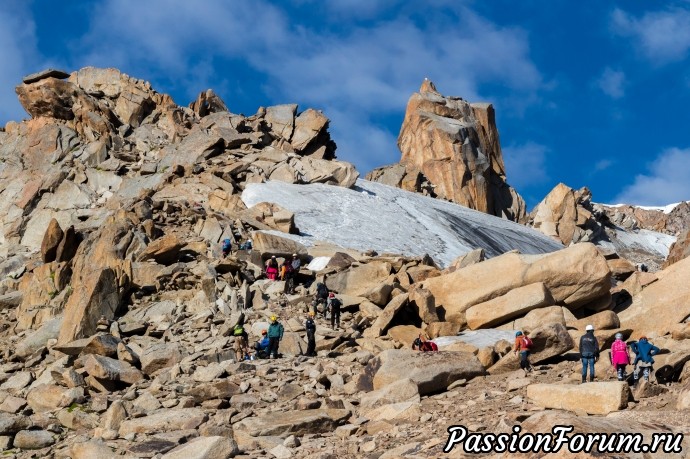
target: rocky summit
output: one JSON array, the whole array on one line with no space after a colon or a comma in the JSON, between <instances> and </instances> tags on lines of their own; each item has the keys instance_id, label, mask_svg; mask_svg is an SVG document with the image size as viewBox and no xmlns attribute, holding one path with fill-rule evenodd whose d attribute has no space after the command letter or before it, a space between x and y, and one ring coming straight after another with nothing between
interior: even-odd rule
<instances>
[{"instance_id":1,"label":"rocky summit","mask_svg":"<svg viewBox=\"0 0 690 459\"><path fill-rule=\"evenodd\" d=\"M9 123L0 130L0 444L3 457L52 458L368 458L372 459L466 457L472 441L457 440L453 428L473 434L551 433L554 426L573 426L575 433L615 435L638 431L650 443L654 434L675 435L690 429L690 269L687 202L666 210L596 204L588 190L559 185L529 214L517 192L508 185L492 106L441 95L429 80L411 97L399 139L402 163L373 171L362 181L353 165L337 158L326 113L292 104L260 108L250 117L238 113L209 88L186 107L120 70L86 68L71 73L50 69L27 76L15 91L31 119ZM649 379L633 379L631 364L620 382L608 357L617 333L630 345L645 337L658 349ZM601 352L594 381L581 384L580 339L590 324ZM528 372L515 350L517 330L530 337ZM648 457L637 453L603 451L597 457ZM266 332L278 350L259 347ZM483 451L486 457L516 457L513 453ZM677 443L686 453L690 439ZM523 457L546 457L544 450Z\"/></svg>"}]
</instances>

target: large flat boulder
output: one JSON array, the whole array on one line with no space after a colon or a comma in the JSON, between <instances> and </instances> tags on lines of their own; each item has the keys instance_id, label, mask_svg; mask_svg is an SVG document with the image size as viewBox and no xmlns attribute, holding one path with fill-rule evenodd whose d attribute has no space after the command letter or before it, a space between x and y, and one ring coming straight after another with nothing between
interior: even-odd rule
<instances>
[{"instance_id":1,"label":"large flat boulder","mask_svg":"<svg viewBox=\"0 0 690 459\"><path fill-rule=\"evenodd\" d=\"M552 253L541 255L525 255L509 253L458 270L452 273L430 278L423 282L423 287L429 290L434 295L436 306L445 308L447 321L462 321L467 310L472 306L494 299L520 287L540 282L544 284L556 303L575 309L597 298L608 294L610 287L610 272L606 261L593 244L581 243Z\"/></svg>"},{"instance_id":2,"label":"large flat boulder","mask_svg":"<svg viewBox=\"0 0 690 459\"><path fill-rule=\"evenodd\" d=\"M639 294L634 296L632 305L618 314L621 328L629 328L633 330L632 338L637 338L641 335L655 332L661 335L671 332L676 324L683 322L690 314L690 267L690 258L686 258L657 273L659 280L643 288Z\"/></svg>"},{"instance_id":3,"label":"large flat boulder","mask_svg":"<svg viewBox=\"0 0 690 459\"><path fill-rule=\"evenodd\" d=\"M466 319L469 327L474 330L480 328L488 328L502 323L512 318L517 317L534 309L552 305L554 301L549 291L542 282L539 282L514 289L503 295L483 303L478 304L471 307L466 311Z\"/></svg>"},{"instance_id":4,"label":"large flat boulder","mask_svg":"<svg viewBox=\"0 0 690 459\"><path fill-rule=\"evenodd\" d=\"M326 283L327 287L331 290L342 294L354 296L364 296L373 288L384 282L389 277L392 267L390 263L381 261L373 261L338 273L327 278Z\"/></svg>"},{"instance_id":5,"label":"large flat boulder","mask_svg":"<svg viewBox=\"0 0 690 459\"><path fill-rule=\"evenodd\" d=\"M527 387L527 396L534 404L547 408L585 412L589 414L604 415L626 408L631 395L629 387L626 382L613 381L609 382L598 382L576 385L552 384L533 384Z\"/></svg>"},{"instance_id":6,"label":"large flat boulder","mask_svg":"<svg viewBox=\"0 0 690 459\"><path fill-rule=\"evenodd\" d=\"M149 433L168 432L178 430L195 429L209 418L200 408L183 408L181 409L174 409L164 410L151 415L139 418L127 420L122 422L119 430L119 435L123 437L132 433Z\"/></svg>"},{"instance_id":7,"label":"large flat boulder","mask_svg":"<svg viewBox=\"0 0 690 459\"><path fill-rule=\"evenodd\" d=\"M234 439L220 436L203 436L194 439L170 451L162 456L162 459L227 459L235 456L239 453L239 449Z\"/></svg>"},{"instance_id":8,"label":"large flat boulder","mask_svg":"<svg viewBox=\"0 0 690 459\"><path fill-rule=\"evenodd\" d=\"M301 435L331 432L351 416L350 410L336 409L314 409L308 410L275 412L265 415L246 418L233 425L233 429L247 434L254 437L269 435L283 437L290 435L301 436Z\"/></svg>"},{"instance_id":9,"label":"large flat boulder","mask_svg":"<svg viewBox=\"0 0 690 459\"><path fill-rule=\"evenodd\" d=\"M361 381L364 390L377 390L402 379L408 378L416 384L420 395L444 391L449 385L458 380L463 379L468 380L485 374L485 370L475 355L469 353L457 352L420 352L407 349L393 349L384 351L368 363Z\"/></svg>"}]
</instances>

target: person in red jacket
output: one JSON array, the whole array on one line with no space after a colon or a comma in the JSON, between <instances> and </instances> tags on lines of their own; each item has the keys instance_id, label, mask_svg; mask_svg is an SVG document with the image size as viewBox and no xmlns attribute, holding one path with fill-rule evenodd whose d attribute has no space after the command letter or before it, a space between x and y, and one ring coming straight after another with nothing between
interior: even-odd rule
<instances>
[{"instance_id":1,"label":"person in red jacket","mask_svg":"<svg viewBox=\"0 0 690 459\"><path fill-rule=\"evenodd\" d=\"M412 348L414 350L418 350L422 352L431 352L438 351L438 346L433 341L427 340L423 334L419 334L418 338L413 341Z\"/></svg>"},{"instance_id":2,"label":"person in red jacket","mask_svg":"<svg viewBox=\"0 0 690 459\"><path fill-rule=\"evenodd\" d=\"M524 370L526 374L527 373L532 372L533 368L529 362L529 358L530 350L532 345L532 341L521 331L517 331L515 336L514 351L515 355L520 354L520 368Z\"/></svg>"}]
</instances>

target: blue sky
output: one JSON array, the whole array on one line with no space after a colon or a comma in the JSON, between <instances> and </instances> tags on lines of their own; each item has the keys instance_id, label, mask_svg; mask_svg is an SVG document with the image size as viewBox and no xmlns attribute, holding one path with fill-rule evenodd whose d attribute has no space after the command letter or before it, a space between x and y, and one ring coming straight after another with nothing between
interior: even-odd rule
<instances>
[{"instance_id":1,"label":"blue sky","mask_svg":"<svg viewBox=\"0 0 690 459\"><path fill-rule=\"evenodd\" d=\"M151 81L157 90L171 94L178 104L186 105L201 91L212 87L235 113L253 114L258 107L290 102L323 110L331 120L331 133L338 145L338 158L353 162L363 175L374 167L399 161L397 139L407 100L426 76L435 82L441 94L494 103L509 181L533 207L560 181L574 188L589 186L597 202L661 205L690 198L690 137L688 128L690 100L690 1L653 2L632 0L603 2L511 0L475 1L449 0L406 1L402 0L296 0L292 2L250 1L116 0L56 2L51 0L4 0L0 14L0 124L26 117L13 92L22 76L48 66L70 71L89 65L118 68L133 76Z\"/></svg>"}]
</instances>

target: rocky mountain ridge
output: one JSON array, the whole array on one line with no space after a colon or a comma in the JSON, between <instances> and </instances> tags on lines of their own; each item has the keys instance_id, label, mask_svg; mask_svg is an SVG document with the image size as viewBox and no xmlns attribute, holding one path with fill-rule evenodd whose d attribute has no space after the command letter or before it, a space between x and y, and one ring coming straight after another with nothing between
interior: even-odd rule
<instances>
[{"instance_id":1,"label":"rocky mountain ridge","mask_svg":"<svg viewBox=\"0 0 690 459\"><path fill-rule=\"evenodd\" d=\"M113 69L85 68L69 75L51 70L29 77L16 89L32 120L8 124L0 136L0 350L0 448L7 457L91 458L96 457L228 458L441 457L448 425L464 424L473 432L511 432L515 425L532 432L548 432L556 424L574 424L579 432L628 432L642 428L643 432L688 432L690 399L689 292L690 259L683 259L656 273L639 271L634 264L585 240L599 227L582 194L564 190L566 212L539 211L540 229L551 228L547 236L490 215L452 209L445 213L471 250L444 264L431 257L357 250L314 238L312 245L300 244L317 220L302 217L319 212L319 198L290 209L291 203L330 184L386 206L385 196L416 215L429 232L442 226L432 211L414 212L414 200L377 183L358 187L355 167L335 159L326 116L312 109L298 113L296 104L268 107L251 116L236 115L210 90L184 108L142 82ZM660 349L652 379L633 388L615 380L605 352L597 364L597 382L580 386L578 340L587 324L594 324L597 341L606 350L618 332L630 341L646 334ZM234 326L243 323L253 345L275 314L285 326L280 359L244 360L236 357ZM333 328L318 308L315 357L307 357L304 320L319 281L343 301L341 327ZM281 261L295 253L302 261L294 294L285 293L285 282L266 279L263 262L274 254ZM531 359L536 371L525 376L511 347L516 328L528 333L534 342ZM408 349L420 332L437 341L441 352L421 353ZM229 256L223 256L219 242L227 238L234 242ZM393 237L394 227L376 235L382 244ZM511 251L521 243L536 250L530 254ZM426 207L449 209L456 205L439 201ZM547 237L571 238L565 248ZM466 457L458 446L448 457ZM358 221L343 221L339 225L358 228ZM306 191L287 193L294 183ZM238 248L252 238L252 250Z\"/></svg>"}]
</instances>

